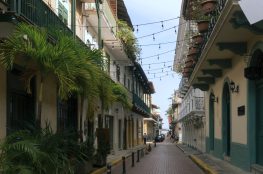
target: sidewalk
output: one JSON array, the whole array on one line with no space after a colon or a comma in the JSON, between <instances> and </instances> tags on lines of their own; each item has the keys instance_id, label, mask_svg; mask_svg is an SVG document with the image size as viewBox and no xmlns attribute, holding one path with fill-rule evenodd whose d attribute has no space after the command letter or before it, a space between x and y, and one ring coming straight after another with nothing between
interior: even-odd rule
<instances>
[{"instance_id":1,"label":"sidewalk","mask_svg":"<svg viewBox=\"0 0 263 174\"><path fill-rule=\"evenodd\" d=\"M126 150L122 150L117 152L113 154L108 155L107 158L107 164L110 164L112 167L117 165L122 162L122 157L126 157L128 160L131 156L133 151L134 152L137 152L137 150L140 150L140 155L142 150L142 149L146 148L146 145L139 145L131 149ZM107 170L106 166L101 168L100 168L92 172L91 174L101 174L106 172ZM147 142L147 145L151 144L149 143L151 142ZM135 153L136 158L137 157L137 153ZM152 146L153 148L153 143Z\"/></svg>"},{"instance_id":2,"label":"sidewalk","mask_svg":"<svg viewBox=\"0 0 263 174\"><path fill-rule=\"evenodd\" d=\"M203 153L193 149L193 148L188 147L187 145L181 144L177 144L177 148L178 146L185 154L189 155L191 159L195 162L208 173L215 174L251 174L251 173L244 171L232 165L227 162L216 158L208 154Z\"/></svg>"}]
</instances>

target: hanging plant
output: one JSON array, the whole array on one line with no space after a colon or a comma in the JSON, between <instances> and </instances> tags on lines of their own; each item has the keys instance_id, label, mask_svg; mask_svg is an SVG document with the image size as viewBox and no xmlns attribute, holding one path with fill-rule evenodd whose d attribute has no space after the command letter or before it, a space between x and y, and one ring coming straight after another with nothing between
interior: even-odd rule
<instances>
[{"instance_id":1,"label":"hanging plant","mask_svg":"<svg viewBox=\"0 0 263 174\"><path fill-rule=\"evenodd\" d=\"M192 35L193 44L198 45L202 43L203 41L203 34L202 36L199 32L197 35L196 33L193 37Z\"/></svg>"},{"instance_id":2,"label":"hanging plant","mask_svg":"<svg viewBox=\"0 0 263 174\"><path fill-rule=\"evenodd\" d=\"M132 60L136 60L136 56L137 58L140 54L141 49L139 47L136 39L132 30L125 21L119 21L121 20L117 21L118 29L117 33L117 37L122 41L124 46L124 50L129 58Z\"/></svg>"}]
</instances>

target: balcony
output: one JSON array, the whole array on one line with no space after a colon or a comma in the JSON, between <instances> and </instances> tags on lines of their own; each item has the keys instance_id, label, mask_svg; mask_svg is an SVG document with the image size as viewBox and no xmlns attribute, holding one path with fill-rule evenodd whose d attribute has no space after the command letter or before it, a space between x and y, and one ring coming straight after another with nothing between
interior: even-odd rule
<instances>
[{"instance_id":1,"label":"balcony","mask_svg":"<svg viewBox=\"0 0 263 174\"><path fill-rule=\"evenodd\" d=\"M199 51L197 55L197 62L193 71L190 76L189 80L189 84L196 88L206 91L209 89L210 85L215 83L216 78L220 78L223 76L227 69L231 69L233 65L233 59L237 56L244 56L247 52L248 46L247 41L254 37L256 37L256 33L263 30L258 27L254 25L250 25L243 13L238 3L238 1L234 0L217 0L217 5L214 12L210 14L210 20L209 25L207 31L201 34L203 38L202 42L199 46Z\"/></svg>"},{"instance_id":2,"label":"balcony","mask_svg":"<svg viewBox=\"0 0 263 174\"><path fill-rule=\"evenodd\" d=\"M149 117L151 113L150 114L150 109L138 95L133 93L133 111L146 116L147 117Z\"/></svg>"},{"instance_id":3,"label":"balcony","mask_svg":"<svg viewBox=\"0 0 263 174\"><path fill-rule=\"evenodd\" d=\"M181 111L179 113L179 120L181 120L187 117L188 116L193 115L202 116L204 113L204 98L202 97L193 97L189 102L185 102L182 106Z\"/></svg>"},{"instance_id":4,"label":"balcony","mask_svg":"<svg viewBox=\"0 0 263 174\"><path fill-rule=\"evenodd\" d=\"M48 29L48 31L53 31L51 30L57 29L63 32L70 34L72 34L72 32L63 21L61 21L59 17L41 0L26 0L28 1L22 0L15 0L11 1L4 1L10 3L6 4L10 7L10 12L8 12L0 16L0 21L3 21L8 22L7 20L11 21L16 18L19 20L25 21Z\"/></svg>"},{"instance_id":5,"label":"balcony","mask_svg":"<svg viewBox=\"0 0 263 174\"><path fill-rule=\"evenodd\" d=\"M101 3L100 5L101 25L101 34L102 40L107 41L105 42L110 41L114 42L116 41L117 23L116 19L116 15L113 14L113 10L108 2L109 1L103 1L102 5ZM96 4L95 2L92 2L88 3L84 3L83 9L83 13L88 16L87 18L87 22L96 29L96 26L98 26L98 18L96 8ZM99 31L94 31L97 32Z\"/></svg>"}]
</instances>

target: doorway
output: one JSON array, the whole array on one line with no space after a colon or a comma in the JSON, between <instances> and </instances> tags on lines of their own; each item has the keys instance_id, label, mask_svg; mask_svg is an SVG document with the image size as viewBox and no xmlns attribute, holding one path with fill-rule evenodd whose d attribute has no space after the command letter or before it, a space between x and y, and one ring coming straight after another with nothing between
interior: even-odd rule
<instances>
[{"instance_id":1,"label":"doorway","mask_svg":"<svg viewBox=\"0 0 263 174\"><path fill-rule=\"evenodd\" d=\"M210 94L209 107L209 149L210 151L214 151L214 126L215 126L214 123L214 107L215 97L213 93Z\"/></svg>"},{"instance_id":2,"label":"doorway","mask_svg":"<svg viewBox=\"0 0 263 174\"><path fill-rule=\"evenodd\" d=\"M30 84L31 92L32 93L28 93L26 90L24 82L21 80L21 76L23 73L23 71L18 69L19 68L15 68L11 71L7 72L7 135L13 132L18 130L25 129L30 126L31 128L30 124L34 125L35 119L35 94L36 82L35 78L32 79Z\"/></svg>"},{"instance_id":3,"label":"doorway","mask_svg":"<svg viewBox=\"0 0 263 174\"><path fill-rule=\"evenodd\" d=\"M226 81L223 88L222 105L222 134L223 148L223 152L225 156L230 156L231 152L231 117L230 113L231 109L230 108L231 106L229 85Z\"/></svg>"}]
</instances>

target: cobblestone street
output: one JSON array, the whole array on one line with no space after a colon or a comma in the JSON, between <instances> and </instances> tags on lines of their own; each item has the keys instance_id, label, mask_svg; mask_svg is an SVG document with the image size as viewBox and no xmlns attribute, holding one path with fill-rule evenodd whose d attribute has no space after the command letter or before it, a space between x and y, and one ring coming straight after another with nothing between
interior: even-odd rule
<instances>
[{"instance_id":1,"label":"cobblestone street","mask_svg":"<svg viewBox=\"0 0 263 174\"><path fill-rule=\"evenodd\" d=\"M126 159L126 174L203 174L203 171L187 156L178 148L175 144L167 142L163 142L165 143L158 143L156 148L152 146L152 150L151 152L140 159L140 162L136 162L137 157L136 159L135 157L135 166L131 168L131 158ZM119 164L113 167L112 170L112 174L118 174L122 173L122 163L119 163Z\"/></svg>"}]
</instances>

